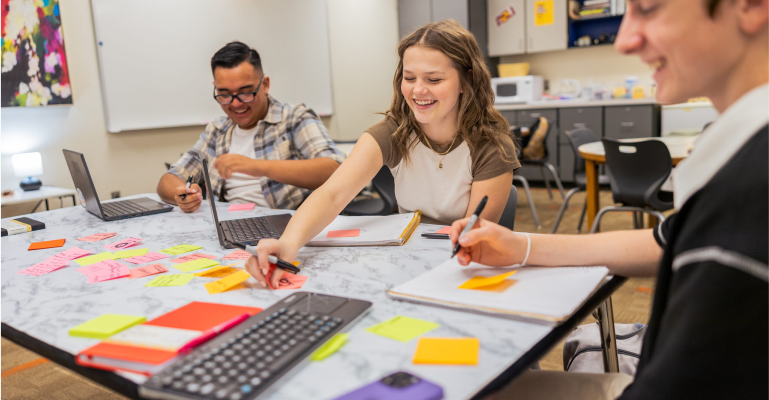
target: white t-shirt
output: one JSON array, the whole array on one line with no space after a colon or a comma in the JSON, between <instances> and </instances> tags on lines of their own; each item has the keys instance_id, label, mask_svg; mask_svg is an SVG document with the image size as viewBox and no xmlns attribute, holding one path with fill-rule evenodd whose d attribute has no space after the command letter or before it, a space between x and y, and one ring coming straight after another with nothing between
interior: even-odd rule
<instances>
[{"instance_id":1,"label":"white t-shirt","mask_svg":"<svg viewBox=\"0 0 769 400\"><path fill-rule=\"evenodd\" d=\"M265 207L269 207L263 193L259 178L241 173L233 173L231 179L226 179L224 185L227 201L231 203L254 203L258 206ZM229 153L242 155L250 158L255 159L255 152L254 148L255 136L257 132L257 127L245 131L236 125L232 131Z\"/></svg>"}]
</instances>

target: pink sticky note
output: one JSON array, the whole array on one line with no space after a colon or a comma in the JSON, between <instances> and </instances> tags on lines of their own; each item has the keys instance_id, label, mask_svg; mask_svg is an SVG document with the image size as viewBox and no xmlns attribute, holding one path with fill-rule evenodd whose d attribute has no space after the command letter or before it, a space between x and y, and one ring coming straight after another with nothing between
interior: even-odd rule
<instances>
[{"instance_id":1,"label":"pink sticky note","mask_svg":"<svg viewBox=\"0 0 769 400\"><path fill-rule=\"evenodd\" d=\"M116 235L118 233L100 233L96 234L81 238L75 240L82 241L89 241L94 242L110 238Z\"/></svg>"},{"instance_id":2,"label":"pink sticky note","mask_svg":"<svg viewBox=\"0 0 769 400\"><path fill-rule=\"evenodd\" d=\"M134 279L156 274L167 272L169 270L161 264L153 264L150 265L132 269L130 271L130 275L129 279Z\"/></svg>"},{"instance_id":3,"label":"pink sticky note","mask_svg":"<svg viewBox=\"0 0 769 400\"><path fill-rule=\"evenodd\" d=\"M283 275L279 281L279 288L274 288L271 284L271 279L272 274L276 267L274 265L270 265L270 270L267 275L266 279L271 289L275 290L286 289L300 289L308 278L308 276L295 275L284 271Z\"/></svg>"},{"instance_id":4,"label":"pink sticky note","mask_svg":"<svg viewBox=\"0 0 769 400\"><path fill-rule=\"evenodd\" d=\"M451 230L451 227L449 226L447 226L435 232L437 234L450 234Z\"/></svg>"},{"instance_id":5,"label":"pink sticky note","mask_svg":"<svg viewBox=\"0 0 769 400\"><path fill-rule=\"evenodd\" d=\"M35 276L40 276L54 271L67 266L69 262L65 261L61 261L47 260L46 261L39 263L20 271L16 271L19 273Z\"/></svg>"},{"instance_id":6,"label":"pink sticky note","mask_svg":"<svg viewBox=\"0 0 769 400\"><path fill-rule=\"evenodd\" d=\"M360 229L348 229L350 230L345 230L329 231L327 235L327 238L335 238L354 237L358 237L360 234Z\"/></svg>"},{"instance_id":7,"label":"pink sticky note","mask_svg":"<svg viewBox=\"0 0 769 400\"><path fill-rule=\"evenodd\" d=\"M132 263L137 265L141 264L155 261L169 257L168 255L160 253L152 252L142 256L138 256L127 258L121 260Z\"/></svg>"},{"instance_id":8,"label":"pink sticky note","mask_svg":"<svg viewBox=\"0 0 769 400\"><path fill-rule=\"evenodd\" d=\"M192 261L198 259L204 258L209 259L215 259L219 257L204 254L200 253L194 253L196 254L187 255L170 260L171 262L178 263L182 263Z\"/></svg>"},{"instance_id":9,"label":"pink sticky note","mask_svg":"<svg viewBox=\"0 0 769 400\"><path fill-rule=\"evenodd\" d=\"M48 258L47 260L56 261L67 262L87 255L92 253L92 251L86 250L79 248L75 247L59 253L55 255Z\"/></svg>"},{"instance_id":10,"label":"pink sticky note","mask_svg":"<svg viewBox=\"0 0 769 400\"><path fill-rule=\"evenodd\" d=\"M222 258L224 260L246 260L250 258L251 254L243 250L239 249L229 254Z\"/></svg>"},{"instance_id":11,"label":"pink sticky note","mask_svg":"<svg viewBox=\"0 0 769 400\"><path fill-rule=\"evenodd\" d=\"M255 203L248 203L246 204L234 204L229 206L228 211L236 211L249 210L253 210L255 206Z\"/></svg>"},{"instance_id":12,"label":"pink sticky note","mask_svg":"<svg viewBox=\"0 0 769 400\"><path fill-rule=\"evenodd\" d=\"M114 260L106 260L101 262L78 269L77 271L88 275L88 284L119 278L131 275L129 267Z\"/></svg>"},{"instance_id":13,"label":"pink sticky note","mask_svg":"<svg viewBox=\"0 0 769 400\"><path fill-rule=\"evenodd\" d=\"M143 240L138 238L131 237L112 244L103 246L105 248L111 251L121 250L135 245L141 242Z\"/></svg>"}]
</instances>

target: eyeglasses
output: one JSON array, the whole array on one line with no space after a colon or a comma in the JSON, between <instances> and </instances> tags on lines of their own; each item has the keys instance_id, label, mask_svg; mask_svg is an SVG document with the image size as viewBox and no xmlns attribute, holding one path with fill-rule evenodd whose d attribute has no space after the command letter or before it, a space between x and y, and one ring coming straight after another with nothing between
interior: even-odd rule
<instances>
[{"instance_id":1,"label":"eyeglasses","mask_svg":"<svg viewBox=\"0 0 769 400\"><path fill-rule=\"evenodd\" d=\"M260 81L260 82L255 91L236 94L235 95L229 94L220 94L218 95L214 94L214 98L219 104L226 105L231 104L236 97L241 103L249 103L255 100L256 95L259 91L264 79L264 75ZM216 91L213 92L216 93Z\"/></svg>"}]
</instances>

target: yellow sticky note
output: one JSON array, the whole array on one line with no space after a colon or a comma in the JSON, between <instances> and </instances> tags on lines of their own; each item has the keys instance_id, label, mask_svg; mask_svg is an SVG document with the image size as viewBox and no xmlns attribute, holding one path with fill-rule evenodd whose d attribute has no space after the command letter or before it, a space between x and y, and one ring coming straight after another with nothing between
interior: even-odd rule
<instances>
[{"instance_id":1,"label":"yellow sticky note","mask_svg":"<svg viewBox=\"0 0 769 400\"><path fill-rule=\"evenodd\" d=\"M212 282L205 284L206 289L208 290L209 294L215 294L220 293L229 289L247 280L251 276L245 271L239 271L222 279Z\"/></svg>"},{"instance_id":2,"label":"yellow sticky note","mask_svg":"<svg viewBox=\"0 0 769 400\"><path fill-rule=\"evenodd\" d=\"M149 250L148 248L142 248L144 249L140 249L124 250L115 252L112 259L130 258L128 257L142 256L147 254Z\"/></svg>"},{"instance_id":3,"label":"yellow sticky note","mask_svg":"<svg viewBox=\"0 0 769 400\"><path fill-rule=\"evenodd\" d=\"M173 267L185 272L189 272L218 265L219 262L204 258L195 260L175 265Z\"/></svg>"},{"instance_id":4,"label":"yellow sticky note","mask_svg":"<svg viewBox=\"0 0 769 400\"><path fill-rule=\"evenodd\" d=\"M465 365L477 365L480 344L478 338L420 338L413 359L413 364L442 364Z\"/></svg>"},{"instance_id":5,"label":"yellow sticky note","mask_svg":"<svg viewBox=\"0 0 769 400\"><path fill-rule=\"evenodd\" d=\"M158 251L161 253L172 255L177 255L203 248L200 246L182 244Z\"/></svg>"},{"instance_id":6,"label":"yellow sticky note","mask_svg":"<svg viewBox=\"0 0 769 400\"><path fill-rule=\"evenodd\" d=\"M149 282L144 286L148 287L175 286L182 286L187 284L195 276L192 274L169 274L159 276Z\"/></svg>"},{"instance_id":7,"label":"yellow sticky note","mask_svg":"<svg viewBox=\"0 0 769 400\"><path fill-rule=\"evenodd\" d=\"M431 322L403 316L397 316L391 319L370 327L366 329L366 331L403 342L407 342L418 336L423 334L440 326L439 324Z\"/></svg>"},{"instance_id":8,"label":"yellow sticky note","mask_svg":"<svg viewBox=\"0 0 769 400\"><path fill-rule=\"evenodd\" d=\"M313 361L321 361L334 353L340 349L346 342L349 335L348 333L341 333L335 335L311 354L310 359Z\"/></svg>"},{"instance_id":9,"label":"yellow sticky note","mask_svg":"<svg viewBox=\"0 0 769 400\"><path fill-rule=\"evenodd\" d=\"M552 25L554 22L554 0L544 0L540 1L534 1L534 21L536 26Z\"/></svg>"},{"instance_id":10,"label":"yellow sticky note","mask_svg":"<svg viewBox=\"0 0 769 400\"><path fill-rule=\"evenodd\" d=\"M112 252L105 252L94 255L80 258L73 260L77 263L82 266L87 266L101 261L114 259Z\"/></svg>"},{"instance_id":11,"label":"yellow sticky note","mask_svg":"<svg viewBox=\"0 0 769 400\"><path fill-rule=\"evenodd\" d=\"M104 339L123 330L146 321L146 317L112 314L106 314L90 320L73 328L69 332L70 336L74 336L100 339Z\"/></svg>"},{"instance_id":12,"label":"yellow sticky note","mask_svg":"<svg viewBox=\"0 0 769 400\"><path fill-rule=\"evenodd\" d=\"M496 286L505 286L504 288L511 286L514 281L510 281L509 285L505 281L508 277L516 273L518 270L490 277L475 276L457 288L464 289L487 290L494 290L499 288Z\"/></svg>"},{"instance_id":13,"label":"yellow sticky note","mask_svg":"<svg viewBox=\"0 0 769 400\"><path fill-rule=\"evenodd\" d=\"M198 277L223 277L235 273L241 269L231 268L236 265L241 263L236 263L228 265L220 265L210 269L206 271L195 273L194 275Z\"/></svg>"}]
</instances>

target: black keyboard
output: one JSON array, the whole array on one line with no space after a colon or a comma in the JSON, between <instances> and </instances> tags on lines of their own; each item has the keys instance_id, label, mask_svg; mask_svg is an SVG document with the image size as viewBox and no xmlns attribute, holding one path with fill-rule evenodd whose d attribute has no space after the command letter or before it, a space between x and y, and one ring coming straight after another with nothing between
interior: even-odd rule
<instances>
[{"instance_id":1,"label":"black keyboard","mask_svg":"<svg viewBox=\"0 0 769 400\"><path fill-rule=\"evenodd\" d=\"M112 217L140 213L145 211L149 211L149 209L136 204L128 200L124 201L119 201L115 202L103 203L101 205L103 209L104 213L107 217Z\"/></svg>"},{"instance_id":2,"label":"black keyboard","mask_svg":"<svg viewBox=\"0 0 769 400\"><path fill-rule=\"evenodd\" d=\"M370 302L315 293L297 292L212 340L154 376L139 388L140 395L148 398L161 399L204 399L251 400L262 394L295 366L309 357L311 353L332 336L364 315L371 306Z\"/></svg>"},{"instance_id":3,"label":"black keyboard","mask_svg":"<svg viewBox=\"0 0 769 400\"><path fill-rule=\"evenodd\" d=\"M266 238L278 238L280 236L275 228L263 217L256 217L251 218L223 221L220 223L225 225L235 242L245 242L263 239Z\"/></svg>"}]
</instances>

